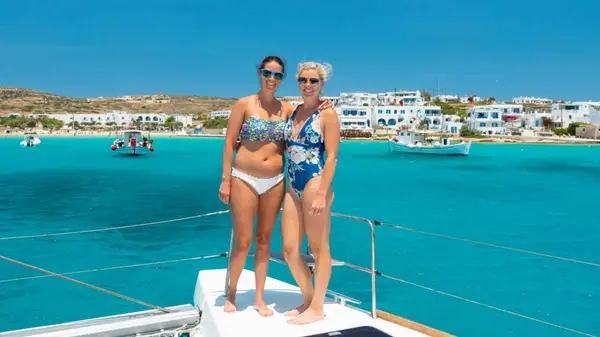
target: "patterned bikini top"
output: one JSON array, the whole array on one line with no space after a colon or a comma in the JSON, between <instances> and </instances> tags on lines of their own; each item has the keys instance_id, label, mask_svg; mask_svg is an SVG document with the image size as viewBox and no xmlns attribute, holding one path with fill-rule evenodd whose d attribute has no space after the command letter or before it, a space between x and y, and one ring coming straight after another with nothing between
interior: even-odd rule
<instances>
[{"instance_id":1,"label":"patterned bikini top","mask_svg":"<svg viewBox=\"0 0 600 337\"><path fill-rule=\"evenodd\" d=\"M252 116L246 119L242 125L239 135L241 140L257 141L264 142L283 142L285 139L284 132L286 123L286 119L270 120Z\"/></svg>"}]
</instances>

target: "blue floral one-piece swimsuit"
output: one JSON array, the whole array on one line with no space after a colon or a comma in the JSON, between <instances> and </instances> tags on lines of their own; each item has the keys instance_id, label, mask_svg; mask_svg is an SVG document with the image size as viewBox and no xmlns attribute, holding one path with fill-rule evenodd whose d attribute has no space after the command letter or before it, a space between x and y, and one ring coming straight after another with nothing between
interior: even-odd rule
<instances>
[{"instance_id":1,"label":"blue floral one-piece swimsuit","mask_svg":"<svg viewBox=\"0 0 600 337\"><path fill-rule=\"evenodd\" d=\"M302 199L302 194L305 187L309 180L321 174L324 166L324 161L325 147L320 122L320 113L318 109L309 117L295 139L293 137L293 130L292 126L296 115L296 109L286 124L285 129L285 139L287 143L288 167L288 173L291 186L294 190L300 199Z\"/></svg>"}]
</instances>

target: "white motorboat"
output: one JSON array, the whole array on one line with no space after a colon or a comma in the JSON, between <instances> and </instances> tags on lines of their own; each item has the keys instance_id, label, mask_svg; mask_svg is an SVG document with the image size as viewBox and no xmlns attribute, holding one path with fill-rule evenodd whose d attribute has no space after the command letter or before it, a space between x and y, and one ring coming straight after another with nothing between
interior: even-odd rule
<instances>
[{"instance_id":1,"label":"white motorboat","mask_svg":"<svg viewBox=\"0 0 600 337\"><path fill-rule=\"evenodd\" d=\"M20 142L20 146L25 147L33 147L38 146L41 144L41 140L37 137L29 135L26 135L23 140L23 141Z\"/></svg>"},{"instance_id":2,"label":"white motorboat","mask_svg":"<svg viewBox=\"0 0 600 337\"><path fill-rule=\"evenodd\" d=\"M390 152L422 154L445 155L458 155L467 156L469 153L471 145L471 141L452 144L449 137L441 136L436 139L429 139L429 141L425 139L425 133L407 130L399 130L395 138L388 140L388 147Z\"/></svg>"},{"instance_id":3,"label":"white motorboat","mask_svg":"<svg viewBox=\"0 0 600 337\"><path fill-rule=\"evenodd\" d=\"M123 132L123 139L116 139L111 146L111 150L116 152L121 155L136 156L147 155L154 151L153 140L149 139L149 137L142 137L142 131L136 130L128 130Z\"/></svg>"}]
</instances>

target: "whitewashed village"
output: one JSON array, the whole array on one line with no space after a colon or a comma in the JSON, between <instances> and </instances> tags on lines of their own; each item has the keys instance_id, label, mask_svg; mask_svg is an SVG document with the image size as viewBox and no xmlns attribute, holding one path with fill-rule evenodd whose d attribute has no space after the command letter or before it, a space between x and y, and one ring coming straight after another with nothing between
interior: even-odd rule
<instances>
[{"instance_id":1,"label":"whitewashed village","mask_svg":"<svg viewBox=\"0 0 600 337\"><path fill-rule=\"evenodd\" d=\"M341 134L343 138L380 138L395 134L403 129L435 134L441 134L457 137L494 138L553 137L596 140L600 138L600 102L584 101L566 101L532 97L517 97L508 102L498 102L493 97L483 98L477 96L439 95L433 96L427 92L416 90L398 90L391 92L378 93L358 92L344 92L336 96L325 97L333 103L340 119ZM114 110L101 113L9 113L3 118L31 118L28 129L73 131L80 130L115 130L133 127L160 132L173 132L182 136L223 136L230 110L213 111L199 118L190 114L166 113L149 113ZM170 104L169 95L157 95L87 98L90 102L108 99L145 104ZM301 97L285 96L279 98L294 104L301 104ZM11 132L5 128L4 133Z\"/></svg>"},{"instance_id":2,"label":"whitewashed village","mask_svg":"<svg viewBox=\"0 0 600 337\"><path fill-rule=\"evenodd\" d=\"M367 138L394 134L401 130L421 131L425 133L440 134L463 137L567 137L587 139L600 139L600 102L578 102L556 101L544 98L526 97L518 97L509 102L498 102L493 98L483 98L475 96L440 95L434 96L418 91L399 91L379 93L358 92L342 93L335 97L325 97L333 102L339 117L342 137L349 138L357 137ZM228 118L230 110L211 112L211 118ZM301 97L280 97L293 104L301 104ZM457 104L468 107L464 109L457 108Z\"/></svg>"}]
</instances>

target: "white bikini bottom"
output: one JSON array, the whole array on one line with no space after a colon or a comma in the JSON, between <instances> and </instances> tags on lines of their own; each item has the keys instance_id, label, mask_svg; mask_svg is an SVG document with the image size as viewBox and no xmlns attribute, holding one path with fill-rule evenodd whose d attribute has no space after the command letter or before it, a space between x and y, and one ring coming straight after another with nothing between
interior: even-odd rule
<instances>
[{"instance_id":1,"label":"white bikini bottom","mask_svg":"<svg viewBox=\"0 0 600 337\"><path fill-rule=\"evenodd\" d=\"M258 195L261 195L269 190L285 178L283 172L274 177L268 178L260 178L249 175L238 170L234 168L232 168L231 176L238 178L250 185Z\"/></svg>"}]
</instances>

